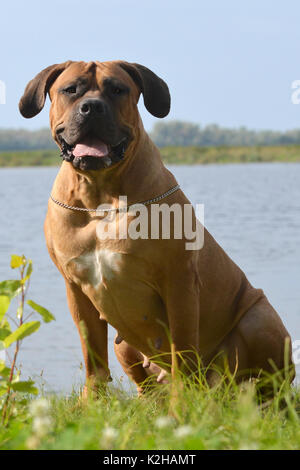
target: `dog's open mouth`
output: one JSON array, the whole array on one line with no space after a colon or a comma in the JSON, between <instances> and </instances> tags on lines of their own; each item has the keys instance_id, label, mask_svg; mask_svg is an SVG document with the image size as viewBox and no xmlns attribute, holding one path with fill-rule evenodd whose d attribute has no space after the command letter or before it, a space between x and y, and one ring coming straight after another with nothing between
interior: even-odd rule
<instances>
[{"instance_id":1,"label":"dog's open mouth","mask_svg":"<svg viewBox=\"0 0 300 470\"><path fill-rule=\"evenodd\" d=\"M105 143L96 136L90 135L92 136L86 136L73 146L70 145L60 136L61 155L64 160L71 162L75 168L83 170L97 170L103 168L107 168L121 161L124 157L125 152L128 145L128 138L124 137L120 142L113 146Z\"/></svg>"},{"instance_id":2,"label":"dog's open mouth","mask_svg":"<svg viewBox=\"0 0 300 470\"><path fill-rule=\"evenodd\" d=\"M73 152L74 157L79 157L92 156L102 158L109 154L109 149L108 145L95 136L90 138L86 138L84 139L74 147Z\"/></svg>"}]
</instances>

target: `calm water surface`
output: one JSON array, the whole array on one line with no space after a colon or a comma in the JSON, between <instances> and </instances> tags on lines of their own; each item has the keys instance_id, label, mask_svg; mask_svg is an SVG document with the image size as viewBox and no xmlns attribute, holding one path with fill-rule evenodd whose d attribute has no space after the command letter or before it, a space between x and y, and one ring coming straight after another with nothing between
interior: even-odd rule
<instances>
[{"instance_id":1,"label":"calm water surface","mask_svg":"<svg viewBox=\"0 0 300 470\"><path fill-rule=\"evenodd\" d=\"M294 341L300 338L300 164L272 164L213 165L207 166L176 166L170 167L186 194L194 204L205 203L205 224L217 241L244 271L254 286L263 288L269 299L281 316ZM81 366L82 358L78 334L67 308L63 279L50 259L44 242L43 225L49 194L58 168L14 168L0 170L0 204L1 212L0 235L0 280L12 278L14 273L9 267L10 253L24 254L33 259L34 263L30 297L53 312L57 322L42 326L38 333L25 340L22 346L21 360L23 373L30 375L40 383L44 382L46 390L69 391L85 379ZM118 380L123 374L114 355L112 341L115 332L110 328L110 367L114 378Z\"/></svg>"}]
</instances>

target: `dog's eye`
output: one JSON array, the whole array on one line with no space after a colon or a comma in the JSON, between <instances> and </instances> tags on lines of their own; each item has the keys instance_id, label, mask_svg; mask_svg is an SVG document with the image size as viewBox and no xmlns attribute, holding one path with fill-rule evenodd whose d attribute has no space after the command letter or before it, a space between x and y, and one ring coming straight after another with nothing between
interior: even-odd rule
<instances>
[{"instance_id":1,"label":"dog's eye","mask_svg":"<svg viewBox=\"0 0 300 470\"><path fill-rule=\"evenodd\" d=\"M119 95L123 93L124 90L119 87L113 87L112 89L112 93L115 95Z\"/></svg>"},{"instance_id":2,"label":"dog's eye","mask_svg":"<svg viewBox=\"0 0 300 470\"><path fill-rule=\"evenodd\" d=\"M73 86L70 86L64 89L64 92L68 94L75 94L77 90L76 91L76 86L72 85Z\"/></svg>"}]
</instances>

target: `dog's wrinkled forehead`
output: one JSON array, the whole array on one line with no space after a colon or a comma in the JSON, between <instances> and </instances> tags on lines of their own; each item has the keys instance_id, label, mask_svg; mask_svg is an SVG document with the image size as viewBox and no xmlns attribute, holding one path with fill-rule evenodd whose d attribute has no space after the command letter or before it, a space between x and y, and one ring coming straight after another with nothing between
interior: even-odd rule
<instances>
[{"instance_id":1,"label":"dog's wrinkled forehead","mask_svg":"<svg viewBox=\"0 0 300 470\"><path fill-rule=\"evenodd\" d=\"M72 84L76 85L77 83L84 84L86 91L92 90L93 91L99 90L100 92L103 91L104 85L110 82L114 83L116 85L124 85L129 88L137 100L139 96L140 92L137 85L126 71L122 69L118 62L100 62L73 62L62 72L54 82L49 91L51 101L55 94L65 87Z\"/></svg>"}]
</instances>

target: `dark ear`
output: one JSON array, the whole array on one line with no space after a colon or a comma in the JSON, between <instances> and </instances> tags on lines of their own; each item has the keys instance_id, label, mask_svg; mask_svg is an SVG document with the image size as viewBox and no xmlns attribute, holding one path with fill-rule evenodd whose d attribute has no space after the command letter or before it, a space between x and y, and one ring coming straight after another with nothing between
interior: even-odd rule
<instances>
[{"instance_id":1,"label":"dark ear","mask_svg":"<svg viewBox=\"0 0 300 470\"><path fill-rule=\"evenodd\" d=\"M48 67L43 70L34 78L27 84L26 88L22 97L19 103L19 109L22 115L26 118L32 118L40 112L44 106L47 94L51 86L58 76L70 65L71 61L60 64L55 64Z\"/></svg>"},{"instance_id":2,"label":"dark ear","mask_svg":"<svg viewBox=\"0 0 300 470\"><path fill-rule=\"evenodd\" d=\"M149 69L140 64L123 62L123 61L118 64L128 73L138 86L143 94L145 107L153 116L161 118L167 116L170 110L170 103L171 99L168 87L166 83Z\"/></svg>"}]
</instances>

